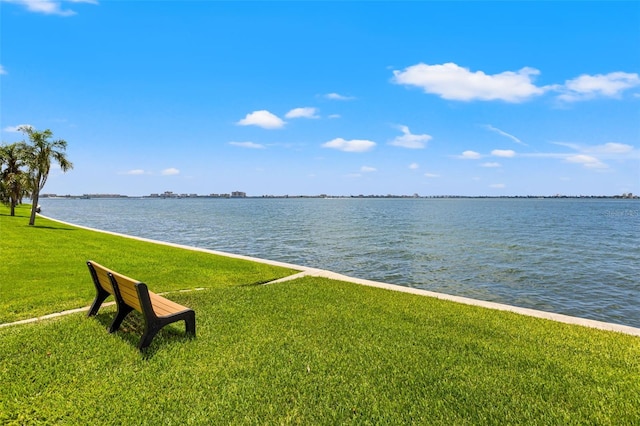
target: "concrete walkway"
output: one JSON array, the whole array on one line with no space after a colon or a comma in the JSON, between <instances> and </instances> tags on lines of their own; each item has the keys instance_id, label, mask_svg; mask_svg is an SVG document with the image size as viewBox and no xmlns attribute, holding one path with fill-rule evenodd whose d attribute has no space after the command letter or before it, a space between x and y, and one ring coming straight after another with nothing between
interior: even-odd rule
<instances>
[{"instance_id":1,"label":"concrete walkway","mask_svg":"<svg viewBox=\"0 0 640 426\"><path fill-rule=\"evenodd\" d=\"M73 309L51 314L46 315L39 317L31 318L9 323L4 323L0 324L0 328L17 325L25 324L55 318L62 316L73 314L81 312L87 312L90 308L90 306L85 306L85 307ZM163 296L171 293L184 292L188 292L206 290L203 288L194 288L196 289L184 290L177 290L169 292L159 293L158 294ZM100 307L106 307L115 305L115 301L104 303Z\"/></svg>"},{"instance_id":2,"label":"concrete walkway","mask_svg":"<svg viewBox=\"0 0 640 426\"><path fill-rule=\"evenodd\" d=\"M407 293L430 297L470 305L492 309L513 312L518 314L570 324L623 333L640 337L640 328L633 327L575 317L532 309L456 296L408 287L355 278L325 270L256 258L194 247L126 235L72 224L47 217L49 219L67 225L92 231L154 243L194 251L202 252L288 268L300 271L299 273L264 284L270 285L298 279L306 276L321 277ZM84 311L89 308L82 308L7 324L0 324L0 327L31 322Z\"/></svg>"}]
</instances>

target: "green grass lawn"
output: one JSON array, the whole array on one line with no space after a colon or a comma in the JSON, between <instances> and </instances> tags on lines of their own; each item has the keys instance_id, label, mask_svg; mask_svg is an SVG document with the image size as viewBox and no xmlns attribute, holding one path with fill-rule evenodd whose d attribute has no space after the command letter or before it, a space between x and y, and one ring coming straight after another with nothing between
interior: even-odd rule
<instances>
[{"instance_id":1,"label":"green grass lawn","mask_svg":"<svg viewBox=\"0 0 640 426\"><path fill-rule=\"evenodd\" d=\"M274 285L251 285L291 273L287 270L228 259L85 231L39 219L40 228L27 228L25 218L10 218L0 212L2 277L11 277L0 286L0 305L3 318L22 318L30 312L89 304L94 293L84 261L87 257L147 282L154 291L206 286L204 291L171 294L169 298L196 310L198 334L196 339L185 338L182 324L169 325L158 335L145 355L136 349L142 326L139 314L126 320L121 331L110 335L105 330L113 316L114 308L103 308L95 319L81 313L25 325L0 328L0 424L375 424L640 424L640 338L413 295L320 278L306 278ZM41 248L58 240L47 252L52 260L39 261L33 247ZM30 302L20 301L31 289L42 293L35 309ZM40 274L29 272L23 282L22 271L35 266ZM8 243L5 236L30 242ZM77 269L72 280L65 268ZM65 282L66 291L58 291L59 282ZM9 290L14 285L23 290Z\"/></svg>"},{"instance_id":2,"label":"green grass lawn","mask_svg":"<svg viewBox=\"0 0 640 426\"><path fill-rule=\"evenodd\" d=\"M15 218L8 215L8 209L0 205L0 278L0 323L11 322L69 309L87 306L96 294L86 265L86 260L92 260L131 277L146 282L155 293L182 289L205 288L216 288L255 284L287 276L296 272L289 269L243 260L197 252L84 230L39 217L35 226L28 226L28 207L18 206Z\"/></svg>"}]
</instances>

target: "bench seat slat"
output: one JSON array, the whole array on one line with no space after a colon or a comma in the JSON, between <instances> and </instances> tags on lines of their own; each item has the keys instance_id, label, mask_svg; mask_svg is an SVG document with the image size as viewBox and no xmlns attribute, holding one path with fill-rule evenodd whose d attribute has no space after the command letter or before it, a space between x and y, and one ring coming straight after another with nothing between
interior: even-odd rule
<instances>
[{"instance_id":1,"label":"bench seat slat","mask_svg":"<svg viewBox=\"0 0 640 426\"><path fill-rule=\"evenodd\" d=\"M163 297L150 291L149 292L153 309L156 315L163 316L172 314L186 310L191 309L184 306Z\"/></svg>"}]
</instances>

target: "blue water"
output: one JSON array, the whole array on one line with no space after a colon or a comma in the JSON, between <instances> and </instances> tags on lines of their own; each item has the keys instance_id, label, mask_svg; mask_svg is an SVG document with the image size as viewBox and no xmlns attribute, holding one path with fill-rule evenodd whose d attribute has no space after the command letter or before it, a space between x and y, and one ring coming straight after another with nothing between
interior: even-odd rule
<instances>
[{"instance_id":1,"label":"blue water","mask_svg":"<svg viewBox=\"0 0 640 426\"><path fill-rule=\"evenodd\" d=\"M640 327L640 202L636 200L558 199L91 199L87 200L43 199L40 204L45 215L78 224L132 235L330 270L351 276L558 313Z\"/></svg>"}]
</instances>

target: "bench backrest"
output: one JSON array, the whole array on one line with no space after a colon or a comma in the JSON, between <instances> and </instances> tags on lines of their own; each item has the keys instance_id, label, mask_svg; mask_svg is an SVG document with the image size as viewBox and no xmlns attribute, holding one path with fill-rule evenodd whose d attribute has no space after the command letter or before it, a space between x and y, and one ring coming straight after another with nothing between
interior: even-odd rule
<instances>
[{"instance_id":1,"label":"bench backrest","mask_svg":"<svg viewBox=\"0 0 640 426\"><path fill-rule=\"evenodd\" d=\"M108 274L114 272L107 268L97 263L92 261L87 262L93 278L97 283L101 287L110 294L115 295L115 293Z\"/></svg>"},{"instance_id":2,"label":"bench backrest","mask_svg":"<svg viewBox=\"0 0 640 426\"><path fill-rule=\"evenodd\" d=\"M142 313L152 314L158 316L165 316L190 309L154 293L148 290L148 287L143 283L112 270L92 261L88 261L89 268L93 277L106 292L115 296L116 300L121 299L124 304Z\"/></svg>"},{"instance_id":3,"label":"bench backrest","mask_svg":"<svg viewBox=\"0 0 640 426\"><path fill-rule=\"evenodd\" d=\"M111 275L116 282L117 289L119 296L124 302L127 305L140 312L144 312L141 303L136 287L140 282L118 273L114 271L109 271Z\"/></svg>"},{"instance_id":4,"label":"bench backrest","mask_svg":"<svg viewBox=\"0 0 640 426\"><path fill-rule=\"evenodd\" d=\"M102 288L109 293L116 297L120 297L126 304L139 311L142 312L142 306L135 286L140 282L128 277L92 261L88 261L92 274ZM116 288L112 285L111 276L116 282Z\"/></svg>"}]
</instances>

